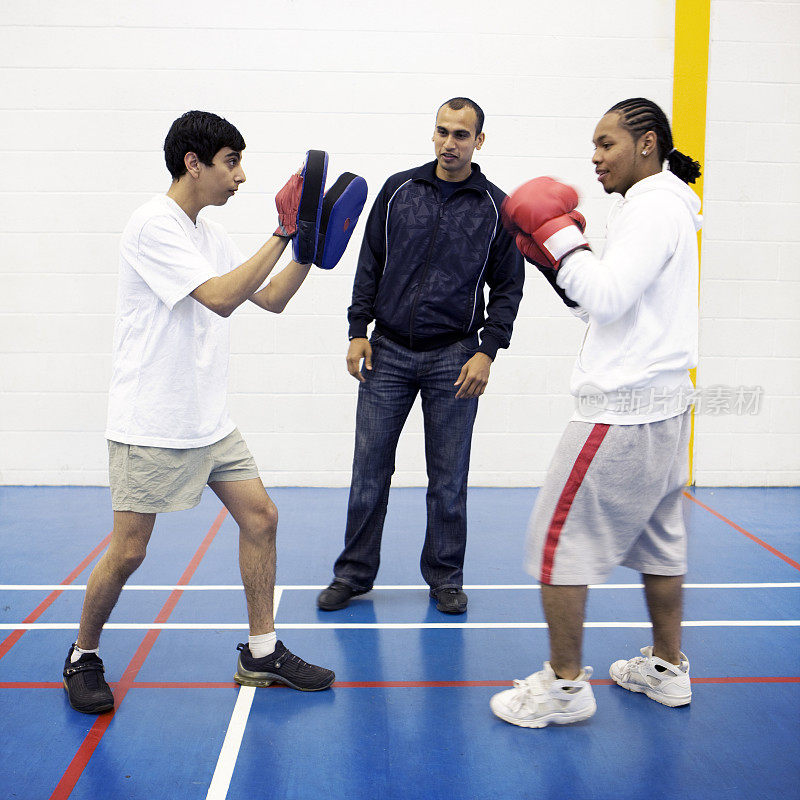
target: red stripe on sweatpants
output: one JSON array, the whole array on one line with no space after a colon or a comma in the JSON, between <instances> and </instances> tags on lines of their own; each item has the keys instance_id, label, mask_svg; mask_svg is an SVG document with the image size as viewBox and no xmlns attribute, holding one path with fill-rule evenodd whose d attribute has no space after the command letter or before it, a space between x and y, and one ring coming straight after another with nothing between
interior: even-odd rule
<instances>
[{"instance_id":1,"label":"red stripe on sweatpants","mask_svg":"<svg viewBox=\"0 0 800 800\"><path fill-rule=\"evenodd\" d=\"M64 586L70 585L91 562L101 552L107 547L111 539L111 533L109 533L60 584ZM23 621L24 624L35 622L54 602L65 590L54 590ZM14 630L0 645L0 660L4 657L25 632L25 630Z\"/></svg>"},{"instance_id":2,"label":"red stripe on sweatpants","mask_svg":"<svg viewBox=\"0 0 800 800\"><path fill-rule=\"evenodd\" d=\"M555 553L561 532L565 523L575 497L582 483L590 465L611 425L596 423L593 427L575 462L557 503L548 531L543 551L540 581L544 584L550 583Z\"/></svg>"},{"instance_id":3,"label":"red stripe on sweatpants","mask_svg":"<svg viewBox=\"0 0 800 800\"><path fill-rule=\"evenodd\" d=\"M86 736L51 796L49 800L66 800L70 795L115 715L128 691L133 685L139 671L143 665L162 629L151 629L147 633L121 678L114 686L115 692L115 709L110 712L99 716ZM184 585L188 584L220 528L228 510L223 507L183 574L176 585ZM166 623L183 592L183 589L175 589L171 593L156 618L155 623Z\"/></svg>"}]
</instances>

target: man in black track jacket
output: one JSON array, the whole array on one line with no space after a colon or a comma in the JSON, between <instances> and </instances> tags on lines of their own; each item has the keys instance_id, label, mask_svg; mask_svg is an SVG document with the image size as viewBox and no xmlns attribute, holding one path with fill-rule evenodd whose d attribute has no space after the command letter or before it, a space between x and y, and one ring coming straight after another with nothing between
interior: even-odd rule
<instances>
[{"instance_id":1,"label":"man in black track jacket","mask_svg":"<svg viewBox=\"0 0 800 800\"><path fill-rule=\"evenodd\" d=\"M346 362L350 373L359 380L355 449L344 549L334 565L334 581L317 597L319 609L333 610L345 607L353 596L370 591L379 567L381 538L398 438L418 392L421 396L428 478L426 536L421 557L421 571L441 612L464 613L468 600L462 589L467 528L466 501L471 438L479 397L485 391L496 350L508 347L523 288L524 265L515 244L500 222L500 207L505 194L487 180L471 156L484 142L482 109L468 98L454 98L439 108L433 139L437 161L392 176L384 185L369 214L354 283L352 304L348 312L350 344ZM376 324L369 340L366 331L372 321ZM484 284L489 286L488 305L484 298Z\"/></svg>"}]
</instances>

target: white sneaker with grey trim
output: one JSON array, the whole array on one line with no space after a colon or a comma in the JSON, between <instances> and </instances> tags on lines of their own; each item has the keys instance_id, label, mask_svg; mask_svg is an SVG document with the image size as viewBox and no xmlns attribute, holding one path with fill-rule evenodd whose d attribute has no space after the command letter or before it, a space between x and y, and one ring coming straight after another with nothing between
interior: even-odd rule
<instances>
[{"instance_id":1,"label":"white sneaker with grey trim","mask_svg":"<svg viewBox=\"0 0 800 800\"><path fill-rule=\"evenodd\" d=\"M489 702L492 712L501 719L512 724L529 728L540 728L551 724L568 724L588 719L596 712L596 704L589 680L592 674L592 668L587 666L573 682L557 678L549 662L545 662L542 670L523 679L514 681L513 688L494 695Z\"/></svg>"},{"instance_id":2,"label":"white sneaker with grey trim","mask_svg":"<svg viewBox=\"0 0 800 800\"><path fill-rule=\"evenodd\" d=\"M690 704L692 694L689 673L689 662L684 653L680 652L681 664L676 666L653 655L653 645L641 649L642 656L627 660L618 660L611 665L609 671L610 677L620 686L631 691L645 693L647 697L670 707L675 707Z\"/></svg>"}]
</instances>

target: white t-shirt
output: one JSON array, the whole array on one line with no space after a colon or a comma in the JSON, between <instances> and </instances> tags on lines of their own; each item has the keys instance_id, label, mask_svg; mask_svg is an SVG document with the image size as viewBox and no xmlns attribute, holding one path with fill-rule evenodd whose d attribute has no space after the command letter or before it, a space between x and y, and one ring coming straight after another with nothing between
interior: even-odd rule
<instances>
[{"instance_id":1,"label":"white t-shirt","mask_svg":"<svg viewBox=\"0 0 800 800\"><path fill-rule=\"evenodd\" d=\"M687 371L698 363L698 260L697 231L701 228L700 200L690 187L670 172L665 171L637 182L610 212L605 250L601 258L584 249L567 256L557 274L557 282L580 307L575 311L589 323L571 378L571 392L579 399L573 419L613 424L642 424L673 417L685 411L693 388Z\"/></svg>"},{"instance_id":2,"label":"white t-shirt","mask_svg":"<svg viewBox=\"0 0 800 800\"><path fill-rule=\"evenodd\" d=\"M220 440L236 428L227 411L227 380L229 357L229 322L188 295L205 281L228 272L245 260L222 226L198 216L196 226L172 198L160 194L135 211L123 232L120 247L120 270L106 438L129 444L184 449L204 446Z\"/></svg>"}]
</instances>

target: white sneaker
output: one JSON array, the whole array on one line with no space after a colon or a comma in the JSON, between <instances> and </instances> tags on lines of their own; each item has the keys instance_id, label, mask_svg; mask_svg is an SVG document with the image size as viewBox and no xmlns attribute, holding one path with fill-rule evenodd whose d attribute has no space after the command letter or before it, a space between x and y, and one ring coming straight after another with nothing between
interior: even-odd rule
<instances>
[{"instance_id":1,"label":"white sneaker","mask_svg":"<svg viewBox=\"0 0 800 800\"><path fill-rule=\"evenodd\" d=\"M540 728L551 724L566 724L589 719L596 712L596 704L591 686L588 681L592 674L592 667L585 667L574 682L557 678L549 662L544 662L544 669L523 679L514 681L514 688L495 694L490 701L490 706L494 714L505 721L518 726L530 728Z\"/></svg>"},{"instance_id":2,"label":"white sneaker","mask_svg":"<svg viewBox=\"0 0 800 800\"><path fill-rule=\"evenodd\" d=\"M642 656L627 660L618 660L611 665L609 672L611 678L620 686L631 691L645 693L647 697L667 706L676 707L691 703L691 685L689 675L689 662L685 655L680 652L681 664L677 666L654 656L652 645L641 649Z\"/></svg>"}]
</instances>

